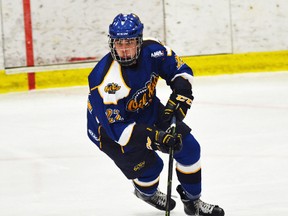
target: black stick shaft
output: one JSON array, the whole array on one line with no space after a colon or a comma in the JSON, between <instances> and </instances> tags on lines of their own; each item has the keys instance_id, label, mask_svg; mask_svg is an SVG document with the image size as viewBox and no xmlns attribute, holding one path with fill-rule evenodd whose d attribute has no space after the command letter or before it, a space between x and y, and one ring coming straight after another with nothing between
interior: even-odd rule
<instances>
[{"instance_id":1,"label":"black stick shaft","mask_svg":"<svg viewBox=\"0 0 288 216\"><path fill-rule=\"evenodd\" d=\"M167 194L166 201L167 199L166 205L166 209L165 216L170 216L170 205L171 195L172 183L173 165L174 147L170 147L169 150L169 155L168 172L167 190ZM170 125L171 130L171 134L174 135L176 131L176 118L177 117L173 116L171 122L171 127Z\"/></svg>"}]
</instances>

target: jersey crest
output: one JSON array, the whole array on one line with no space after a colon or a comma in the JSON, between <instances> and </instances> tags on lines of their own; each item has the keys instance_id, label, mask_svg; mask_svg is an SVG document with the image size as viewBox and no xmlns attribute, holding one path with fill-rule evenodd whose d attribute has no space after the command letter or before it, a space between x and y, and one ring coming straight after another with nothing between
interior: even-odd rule
<instances>
[{"instance_id":1,"label":"jersey crest","mask_svg":"<svg viewBox=\"0 0 288 216\"><path fill-rule=\"evenodd\" d=\"M104 91L109 94L115 94L116 92L116 91L120 90L121 86L120 87L117 83L111 82L113 83L108 83L106 87L105 85Z\"/></svg>"},{"instance_id":2,"label":"jersey crest","mask_svg":"<svg viewBox=\"0 0 288 216\"><path fill-rule=\"evenodd\" d=\"M117 104L118 101L123 98L127 97L130 91L130 89L126 84L122 75L122 73L120 65L115 61L111 64L111 65L101 84L97 87L100 95L103 99L104 104L108 105L109 104Z\"/></svg>"}]
</instances>

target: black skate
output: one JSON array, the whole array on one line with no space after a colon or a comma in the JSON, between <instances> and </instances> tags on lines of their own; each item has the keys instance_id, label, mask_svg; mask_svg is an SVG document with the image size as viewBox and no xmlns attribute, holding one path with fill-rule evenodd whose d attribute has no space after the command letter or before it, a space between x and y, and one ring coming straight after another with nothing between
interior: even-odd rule
<instances>
[{"instance_id":1,"label":"black skate","mask_svg":"<svg viewBox=\"0 0 288 216\"><path fill-rule=\"evenodd\" d=\"M155 194L151 196L147 196L143 194L137 190L135 188L134 194L139 198L149 204L160 210L166 211L166 194L162 193L161 191L157 190ZM175 208L176 204L176 203L171 197L170 204L170 210L173 210Z\"/></svg>"},{"instance_id":2,"label":"black skate","mask_svg":"<svg viewBox=\"0 0 288 216\"><path fill-rule=\"evenodd\" d=\"M177 187L177 191L180 195L182 201L184 205L184 210L187 215L198 216L224 216L224 210L217 205L215 205L209 204L204 202L199 199L193 201L188 199L188 198L185 191L183 189L181 185L178 185Z\"/></svg>"}]
</instances>

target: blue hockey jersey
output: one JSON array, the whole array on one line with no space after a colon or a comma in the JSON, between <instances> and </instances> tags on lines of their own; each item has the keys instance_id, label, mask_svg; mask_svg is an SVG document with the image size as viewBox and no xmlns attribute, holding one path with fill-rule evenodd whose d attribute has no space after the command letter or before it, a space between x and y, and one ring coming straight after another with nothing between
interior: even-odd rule
<instances>
[{"instance_id":1,"label":"blue hockey jersey","mask_svg":"<svg viewBox=\"0 0 288 216\"><path fill-rule=\"evenodd\" d=\"M91 72L88 78L90 91L88 99L88 109L87 113L88 125L88 136L97 146L101 148L100 137L100 127L102 127L107 135L121 146L126 146L130 139L136 124L153 125L158 118L158 109L160 101L156 94L156 86L160 77L166 80L166 84L170 86L177 77L181 77L186 80L192 83L193 71L168 47L163 45L155 40L144 40L139 57L136 64L128 67L123 67L116 61L112 57L110 53L103 57Z\"/></svg>"}]
</instances>

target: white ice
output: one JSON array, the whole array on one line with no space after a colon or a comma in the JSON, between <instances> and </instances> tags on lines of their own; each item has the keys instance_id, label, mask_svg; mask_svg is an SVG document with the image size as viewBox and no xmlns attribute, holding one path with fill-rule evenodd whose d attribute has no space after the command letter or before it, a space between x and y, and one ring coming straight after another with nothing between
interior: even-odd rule
<instances>
[{"instance_id":1,"label":"white ice","mask_svg":"<svg viewBox=\"0 0 288 216\"><path fill-rule=\"evenodd\" d=\"M98 150L86 136L86 111L87 87L76 87L59 89L39 90L21 93L0 94L0 216L137 216L164 215L164 213L153 208L134 196L132 184L120 172L109 158ZM194 77L194 93L195 99L185 121L192 127L194 135L202 145L203 201L218 204L226 210L226 216L288 216L288 72L275 72L205 77ZM177 202L176 208L171 212L171 216L185 215L182 204L175 189L178 183L175 172L173 178L173 193ZM167 169L168 155L161 154L165 164L161 177L160 189L166 193ZM164 102L169 95L165 85L161 82L158 94Z\"/></svg>"}]
</instances>

